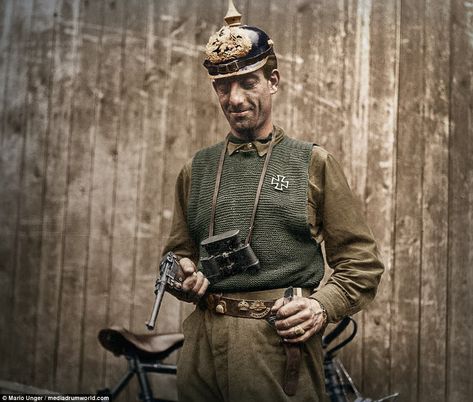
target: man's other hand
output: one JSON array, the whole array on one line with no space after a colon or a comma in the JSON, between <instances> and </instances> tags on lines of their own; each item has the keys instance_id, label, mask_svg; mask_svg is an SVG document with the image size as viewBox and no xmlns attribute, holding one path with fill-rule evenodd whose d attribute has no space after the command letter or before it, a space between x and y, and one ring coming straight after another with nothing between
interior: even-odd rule
<instances>
[{"instance_id":1,"label":"man's other hand","mask_svg":"<svg viewBox=\"0 0 473 402\"><path fill-rule=\"evenodd\" d=\"M284 340L290 343L297 343L306 341L323 327L326 322L326 317L322 308L316 299L295 296L292 301L284 304L284 298L281 298L276 301L271 311L276 314L275 326L278 333Z\"/></svg>"}]
</instances>

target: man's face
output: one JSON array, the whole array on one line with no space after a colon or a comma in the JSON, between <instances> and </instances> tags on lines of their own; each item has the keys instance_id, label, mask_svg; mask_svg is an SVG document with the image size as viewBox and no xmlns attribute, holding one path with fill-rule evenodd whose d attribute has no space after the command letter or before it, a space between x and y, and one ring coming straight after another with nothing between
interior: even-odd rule
<instances>
[{"instance_id":1,"label":"man's face","mask_svg":"<svg viewBox=\"0 0 473 402\"><path fill-rule=\"evenodd\" d=\"M244 139L251 140L269 134L272 128L271 117L271 95L276 92L279 80L279 73L275 69L268 79L264 77L262 69L243 75L226 78L218 79L213 82L213 85L219 100L222 109L229 123L233 133Z\"/></svg>"}]
</instances>

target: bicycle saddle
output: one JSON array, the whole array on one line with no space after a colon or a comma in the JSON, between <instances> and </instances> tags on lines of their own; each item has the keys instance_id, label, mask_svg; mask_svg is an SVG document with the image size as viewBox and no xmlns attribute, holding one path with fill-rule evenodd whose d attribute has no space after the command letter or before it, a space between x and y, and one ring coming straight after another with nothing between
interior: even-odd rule
<instances>
[{"instance_id":1,"label":"bicycle saddle","mask_svg":"<svg viewBox=\"0 0 473 402\"><path fill-rule=\"evenodd\" d=\"M102 346L113 353L117 356L123 355L127 356L136 355L143 360L162 360L168 356L174 351L182 346L184 341L184 335L181 333L157 334L135 334L122 327L111 327L100 330L98 336L99 341Z\"/></svg>"}]
</instances>

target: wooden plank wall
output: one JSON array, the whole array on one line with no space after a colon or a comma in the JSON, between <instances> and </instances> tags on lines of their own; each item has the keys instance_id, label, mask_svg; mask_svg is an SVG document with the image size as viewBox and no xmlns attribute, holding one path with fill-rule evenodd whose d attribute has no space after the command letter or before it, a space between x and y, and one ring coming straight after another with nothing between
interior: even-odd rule
<instances>
[{"instance_id":1,"label":"wooden plank wall","mask_svg":"<svg viewBox=\"0 0 473 402\"><path fill-rule=\"evenodd\" d=\"M227 0L102 0L3 0L0 9L0 379L59 391L88 392L116 381L125 364L100 348L95 338L99 329L114 323L142 332L151 304L157 263L171 223L175 179L181 167L197 149L219 140L228 129L201 65L203 46L211 33L221 26ZM246 21L264 28L274 38L283 82L275 99L276 121L294 136L324 145L341 162L382 250L386 269L376 302L357 317L361 330L356 340L343 354L343 360L364 393L375 398L399 390L402 401L464 401L473 395L472 301L473 265L473 2L462 0L258 0L235 0ZM191 308L166 296L158 327L160 332L176 331ZM172 379L155 382L157 386L171 385L165 396L174 396ZM137 384L133 384L121 400L132 400Z\"/></svg>"}]
</instances>

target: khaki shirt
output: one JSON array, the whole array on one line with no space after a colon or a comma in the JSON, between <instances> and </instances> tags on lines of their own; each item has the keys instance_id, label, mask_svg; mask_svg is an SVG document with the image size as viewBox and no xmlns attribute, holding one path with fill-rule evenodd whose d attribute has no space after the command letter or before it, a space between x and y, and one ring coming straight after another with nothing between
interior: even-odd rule
<instances>
[{"instance_id":1,"label":"khaki shirt","mask_svg":"<svg viewBox=\"0 0 473 402\"><path fill-rule=\"evenodd\" d=\"M361 206L350 189L342 169L331 154L316 145L313 150L309 168L308 199L307 205L311 236L318 243L324 242L326 260L329 266L334 270L328 281L311 295L326 308L329 322L337 321L345 316L356 313L374 298L383 268L375 241L364 219ZM192 160L183 167L177 179L174 210L171 233L163 253L172 251L179 257L188 257L197 264L198 258L198 248L188 233L186 212L190 193ZM257 152L260 157L266 155L270 141L254 141L249 143L233 138L226 149L228 157L237 152ZM275 127L275 142L280 142L286 134L280 129Z\"/></svg>"}]
</instances>

